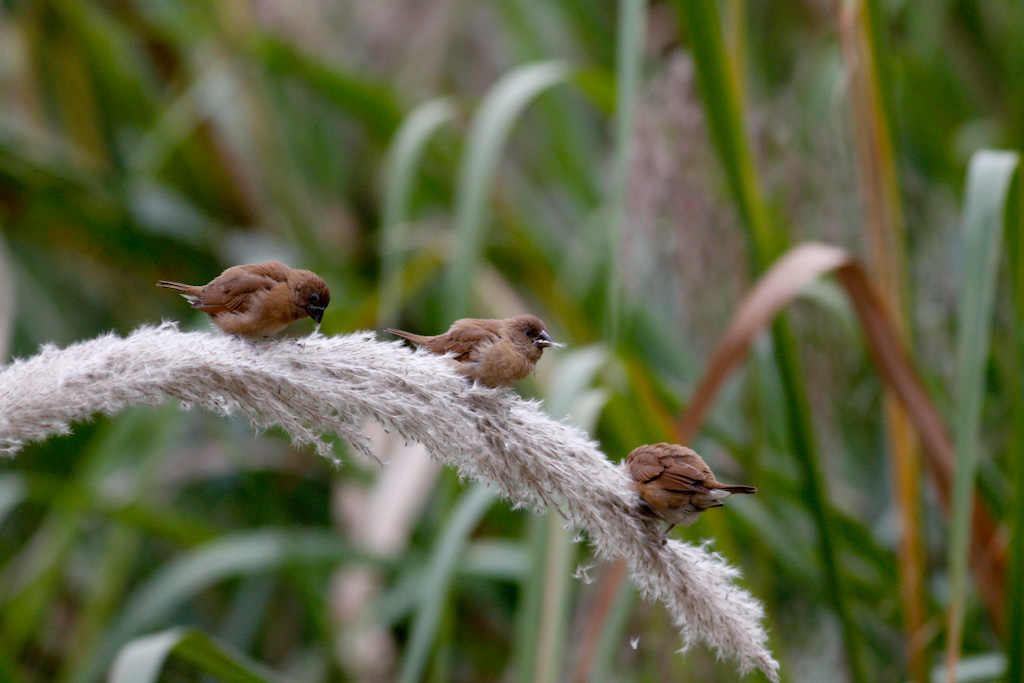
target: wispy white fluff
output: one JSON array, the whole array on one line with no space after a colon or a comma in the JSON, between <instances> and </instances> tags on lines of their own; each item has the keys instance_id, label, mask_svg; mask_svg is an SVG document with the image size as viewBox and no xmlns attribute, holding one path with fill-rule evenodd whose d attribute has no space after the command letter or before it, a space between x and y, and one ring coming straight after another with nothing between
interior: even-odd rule
<instances>
[{"instance_id":1,"label":"wispy white fluff","mask_svg":"<svg viewBox=\"0 0 1024 683\"><path fill-rule=\"evenodd\" d=\"M585 530L598 554L607 559L626 557L635 584L644 595L665 603L687 646L696 638L735 658L743 674L759 667L771 680L778 681L778 664L767 649L762 605L735 582L739 573L716 554L676 540L666 544L633 514L635 499L624 473L604 456L583 431L547 417L538 403L523 400L513 393L469 384L440 358L411 350L396 342L379 343L371 333L332 337L315 336L254 344L199 332L184 333L169 324L139 330L125 338L106 336L61 349L46 347L33 358L17 361L0 371L0 453L12 455L27 442L70 431L70 424L98 413L115 414L130 405L156 405L171 397L221 413L245 413L258 428L279 425L299 443L312 444L322 455L335 459L325 435L335 433L372 458L369 441L358 426L369 417L409 440L422 443L435 459L458 468L462 475L494 484L507 499L537 508L557 507L572 524Z\"/></svg>"}]
</instances>

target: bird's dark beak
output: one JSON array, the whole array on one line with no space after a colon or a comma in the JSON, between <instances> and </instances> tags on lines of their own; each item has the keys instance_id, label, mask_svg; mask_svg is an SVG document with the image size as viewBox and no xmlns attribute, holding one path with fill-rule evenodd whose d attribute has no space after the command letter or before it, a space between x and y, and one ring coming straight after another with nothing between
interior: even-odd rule
<instances>
[{"instance_id":1,"label":"bird's dark beak","mask_svg":"<svg viewBox=\"0 0 1024 683\"><path fill-rule=\"evenodd\" d=\"M325 307L319 306L308 305L305 309L307 315L311 318L318 324L320 324L325 311Z\"/></svg>"},{"instance_id":2,"label":"bird's dark beak","mask_svg":"<svg viewBox=\"0 0 1024 683\"><path fill-rule=\"evenodd\" d=\"M542 348L546 348L554 345L553 341L549 335L545 330L541 330L534 339L533 343L534 345Z\"/></svg>"}]
</instances>

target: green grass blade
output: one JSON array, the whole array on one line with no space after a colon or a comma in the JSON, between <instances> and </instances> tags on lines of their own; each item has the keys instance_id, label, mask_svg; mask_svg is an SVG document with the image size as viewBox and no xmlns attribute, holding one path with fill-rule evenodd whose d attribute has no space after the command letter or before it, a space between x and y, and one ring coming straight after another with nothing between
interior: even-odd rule
<instances>
[{"instance_id":1,"label":"green grass blade","mask_svg":"<svg viewBox=\"0 0 1024 683\"><path fill-rule=\"evenodd\" d=\"M127 600L124 608L103 639L70 680L76 683L90 683L98 678L103 668L123 644L135 635L158 624L172 609L206 588L230 577L273 571L289 563L335 563L356 557L334 534L326 532L263 530L229 536L204 545L168 564L140 587Z\"/></svg>"},{"instance_id":2,"label":"green grass blade","mask_svg":"<svg viewBox=\"0 0 1024 683\"><path fill-rule=\"evenodd\" d=\"M297 77L340 109L360 122L375 143L383 147L401 124L402 114L390 90L383 86L342 71L303 54L290 44L265 34L252 44L252 52L271 71Z\"/></svg>"},{"instance_id":3,"label":"green grass blade","mask_svg":"<svg viewBox=\"0 0 1024 683\"><path fill-rule=\"evenodd\" d=\"M545 176L559 185L580 211L587 211L597 203L602 195L603 178L591 171L606 151L596 135L600 129L594 125L593 110L584 111L585 104L572 95L547 98L537 104L536 131L543 131L543 142L532 162L545 169ZM580 30L574 23L575 17L569 16L563 3L552 3L545 0L526 0L522 2L499 3L496 7L506 25L514 56L513 63L525 63L567 53L572 47L572 34Z\"/></svg>"},{"instance_id":4,"label":"green grass blade","mask_svg":"<svg viewBox=\"0 0 1024 683\"><path fill-rule=\"evenodd\" d=\"M79 517L92 515L107 516L128 527L144 531L173 544L188 547L210 540L218 534L217 528L194 516L182 515L167 507L150 507L140 502L130 503L97 495L95 487L77 482L67 483L60 479L36 474L24 476L12 474L0 478L0 524L10 511L7 506L28 503L43 505L53 504L56 500L65 511ZM11 596L7 594L0 596L0 605L6 603ZM6 564L0 562L0 572Z\"/></svg>"},{"instance_id":5,"label":"green grass blade","mask_svg":"<svg viewBox=\"0 0 1024 683\"><path fill-rule=\"evenodd\" d=\"M980 426L985 390L985 372L988 361L998 268L1009 192L1019 159L1017 153L986 151L977 152L972 158L968 173L963 223L964 278L960 292L957 349L957 375L954 431L956 458L954 474L949 551L949 563L951 584L947 626L947 671L950 681L955 680L961 640L965 608L970 526L981 439Z\"/></svg>"},{"instance_id":6,"label":"green grass blade","mask_svg":"<svg viewBox=\"0 0 1024 683\"><path fill-rule=\"evenodd\" d=\"M408 115L396 134L389 148L384 170L384 195L381 234L381 278L378 323L389 324L396 314L400 301L402 286L401 279L403 251L407 231L408 209L416 175L428 144L435 132L445 123L455 118L457 111L452 101L447 98L434 98L420 105Z\"/></svg>"},{"instance_id":7,"label":"green grass blade","mask_svg":"<svg viewBox=\"0 0 1024 683\"><path fill-rule=\"evenodd\" d=\"M545 587L544 578L545 552L549 527L545 518L539 515L531 515L525 525L523 544L529 551L529 567L520 586L519 595L515 611L516 629L514 666L518 681L530 681L535 671L539 647L538 636Z\"/></svg>"},{"instance_id":8,"label":"green grass blade","mask_svg":"<svg viewBox=\"0 0 1024 683\"><path fill-rule=\"evenodd\" d=\"M485 539L472 542L467 547L462 561L458 569L460 576L468 578L478 578L490 580L515 582L522 581L530 569L528 553L520 542L501 541L490 539Z\"/></svg>"},{"instance_id":9,"label":"green grass blade","mask_svg":"<svg viewBox=\"0 0 1024 683\"><path fill-rule=\"evenodd\" d=\"M1006 681L1024 681L1024 378L1016 371L1007 374L1009 399L1008 403L1010 431L1007 468L1010 484L1006 517L1009 529L1008 558L1006 580L1006 623L1008 627L1006 648L1007 658ZM1012 346L1010 361L1016 370L1024 366L1024 214L1021 210L1021 183L1018 176L1012 187L1007 209L1007 229L1006 238L1010 262L1014 319L1013 331L1010 339Z\"/></svg>"},{"instance_id":10,"label":"green grass blade","mask_svg":"<svg viewBox=\"0 0 1024 683\"><path fill-rule=\"evenodd\" d=\"M18 473L8 473L0 477L0 525L2 525L8 514L25 500L26 496L26 486L23 477Z\"/></svg>"},{"instance_id":11,"label":"green grass blade","mask_svg":"<svg viewBox=\"0 0 1024 683\"><path fill-rule=\"evenodd\" d=\"M142 535L134 529L111 525L102 541L103 549L92 568L92 582L85 594L76 620L75 627L64 639L63 646L66 652L66 663L62 672L53 679L56 683L62 683L70 678L78 667L78 662L88 658L90 651L101 638L105 627L121 603L136 569L136 563L142 543Z\"/></svg>"},{"instance_id":12,"label":"green grass blade","mask_svg":"<svg viewBox=\"0 0 1024 683\"><path fill-rule=\"evenodd\" d=\"M65 480L25 475L21 492L27 501L36 501L52 506L38 529L34 532L32 542L16 555L0 564L6 590L0 593L0 632L4 641L14 650L20 649L35 630L47 622L47 606L60 589L65 579L61 567L82 533L84 516L80 513L109 505L98 492L114 468L112 461L126 451L144 455L135 462L136 485L141 486L163 444L172 436L174 421L156 419L151 410L134 410L94 439L81 457L75 477ZM165 408L161 412L164 418L174 413Z\"/></svg>"},{"instance_id":13,"label":"green grass blade","mask_svg":"<svg viewBox=\"0 0 1024 683\"><path fill-rule=\"evenodd\" d=\"M4 650L0 648L0 679L8 683L27 683L28 679L23 675L20 668L15 662L13 656Z\"/></svg>"},{"instance_id":14,"label":"green grass blade","mask_svg":"<svg viewBox=\"0 0 1024 683\"><path fill-rule=\"evenodd\" d=\"M616 90L615 140L612 167L612 179L608 194L607 220L608 278L607 305L605 315L605 337L613 347L617 339L622 292L621 287L623 260L620 256L622 226L626 223L627 196L633 148L635 110L644 51L647 8L646 0L620 0L619 5L616 69Z\"/></svg>"},{"instance_id":15,"label":"green grass blade","mask_svg":"<svg viewBox=\"0 0 1024 683\"><path fill-rule=\"evenodd\" d=\"M282 679L232 649L217 643L204 633L194 630L176 628L134 640L123 648L114 663L108 680L112 683L157 683L166 662L172 655L191 663L202 672L215 676L225 683L279 683Z\"/></svg>"},{"instance_id":16,"label":"green grass blade","mask_svg":"<svg viewBox=\"0 0 1024 683\"><path fill-rule=\"evenodd\" d=\"M586 404L586 396L596 389L590 389L598 375L610 361L610 355L602 345L592 345L562 352L558 359L545 401L548 413L558 419L569 414L572 423L586 430L592 430L596 424L598 416L580 409Z\"/></svg>"},{"instance_id":17,"label":"green grass blade","mask_svg":"<svg viewBox=\"0 0 1024 683\"><path fill-rule=\"evenodd\" d=\"M625 633L630 617L637 601L637 591L629 581L622 581L618 586L608 618L601 633L592 668L589 683L601 683L614 680L615 661L621 649L621 643L625 640L629 640Z\"/></svg>"},{"instance_id":18,"label":"green grass blade","mask_svg":"<svg viewBox=\"0 0 1024 683\"><path fill-rule=\"evenodd\" d=\"M832 605L840 622L852 680L859 683L869 680L864 671L862 634L854 620L849 601L851 595L838 558L837 539L842 538L840 530L836 528L835 514L829 501L820 456L815 442L810 405L803 378L799 371L794 338L783 320L774 324L775 358L783 390L788 436L805 484L806 504L817 528L819 552L826 585L827 599Z\"/></svg>"},{"instance_id":19,"label":"green grass blade","mask_svg":"<svg viewBox=\"0 0 1024 683\"><path fill-rule=\"evenodd\" d=\"M426 574L423 579L419 608L414 619L410 637L403 656L399 674L396 680L402 683L415 683L422 679L441 621L442 611L455 570L470 535L496 498L491 490L480 484L476 484L461 495L450 516L445 529L434 550Z\"/></svg>"},{"instance_id":20,"label":"green grass blade","mask_svg":"<svg viewBox=\"0 0 1024 683\"><path fill-rule=\"evenodd\" d=\"M677 6L696 66L697 82L703 105L707 125L749 244L748 258L755 274L762 272L781 255L788 243L788 235L773 225L761 192L756 168L743 121L737 66L730 58L725 46L717 3L713 0L677 0ZM819 553L827 589L827 596L840 622L852 679L857 683L865 682L863 635L854 620L849 601L850 597L838 558L837 540L842 534L835 526L813 428L810 404L793 334L785 319L773 324L774 354L782 389L788 443L804 480L806 506L817 528Z\"/></svg>"},{"instance_id":21,"label":"green grass blade","mask_svg":"<svg viewBox=\"0 0 1024 683\"><path fill-rule=\"evenodd\" d=\"M446 303L448 320L462 317L468 313L470 296L482 250L487 222L487 201L502 151L520 114L531 101L552 86L569 81L572 73L568 66L558 61L529 64L518 68L504 76L490 91L484 100L472 125L465 153L461 163L455 202L455 261L449 273Z\"/></svg>"},{"instance_id":22,"label":"green grass blade","mask_svg":"<svg viewBox=\"0 0 1024 683\"><path fill-rule=\"evenodd\" d=\"M531 668L525 669L522 678L539 683L549 683L565 679L566 634L568 627L571 600L574 590L572 560L577 556L571 534L565 527L565 519L555 510L548 513L536 547L539 555L535 564L543 585L530 596L539 601L539 605L530 607L530 611L536 618L535 622L520 623L537 642L527 651L536 657ZM547 403L550 414L558 416L567 415L570 422L588 431L593 430L610 395L606 389L591 386L610 359L604 347L596 345L562 353L552 378Z\"/></svg>"},{"instance_id":23,"label":"green grass blade","mask_svg":"<svg viewBox=\"0 0 1024 683\"><path fill-rule=\"evenodd\" d=\"M14 281L14 272L9 262L2 231L2 224L0 224L0 363L6 363L13 332L16 309L16 303Z\"/></svg>"},{"instance_id":24,"label":"green grass blade","mask_svg":"<svg viewBox=\"0 0 1024 683\"><path fill-rule=\"evenodd\" d=\"M536 633L536 659L531 680L535 683L553 683L562 679L565 662L565 637L568 626L569 608L572 592L570 563L575 554L570 532L565 529L565 520L556 510L546 514L547 530L542 573L543 581L543 591Z\"/></svg>"},{"instance_id":25,"label":"green grass blade","mask_svg":"<svg viewBox=\"0 0 1024 683\"><path fill-rule=\"evenodd\" d=\"M979 654L967 656L960 660L956 677L957 683L990 683L1001 679L1017 683L1021 679L1003 678L1008 672L1006 656L1000 652L987 652ZM929 679L930 683L944 683L949 680L949 672L946 666L940 665L933 668Z\"/></svg>"},{"instance_id":26,"label":"green grass blade","mask_svg":"<svg viewBox=\"0 0 1024 683\"><path fill-rule=\"evenodd\" d=\"M724 169L726 180L753 249L749 252L757 271L763 270L786 248L781 234L774 234L762 196L752 152L748 143L742 113L739 81L725 47L716 0L676 0L696 66L698 88L704 105L706 123Z\"/></svg>"},{"instance_id":27,"label":"green grass blade","mask_svg":"<svg viewBox=\"0 0 1024 683\"><path fill-rule=\"evenodd\" d=\"M67 22L68 28L75 36L95 74L96 94L105 103L107 112L116 112L116 116L143 124L153 113L158 92L152 70L130 29L119 22L100 5L61 0L53 4L62 22Z\"/></svg>"}]
</instances>

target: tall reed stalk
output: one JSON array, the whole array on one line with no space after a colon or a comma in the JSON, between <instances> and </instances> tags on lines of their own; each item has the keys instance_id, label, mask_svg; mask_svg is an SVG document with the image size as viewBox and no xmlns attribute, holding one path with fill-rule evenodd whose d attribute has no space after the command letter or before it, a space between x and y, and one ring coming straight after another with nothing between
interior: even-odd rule
<instances>
[{"instance_id":1,"label":"tall reed stalk","mask_svg":"<svg viewBox=\"0 0 1024 683\"><path fill-rule=\"evenodd\" d=\"M848 0L842 4L840 24L844 61L850 84L849 100L854 127L860 183L866 219L864 230L870 256L871 276L889 311L901 343L910 346L903 223L899 185L893 152L886 98L878 71L877 49L882 43L878 28L882 22L876 1ZM885 391L884 402L890 460L895 483L895 494L900 523L900 595L902 607L906 658L910 680L921 683L928 679L926 648L924 600L925 571L921 528L920 458L912 426L897 397L890 391Z\"/></svg>"},{"instance_id":2,"label":"tall reed stalk","mask_svg":"<svg viewBox=\"0 0 1024 683\"><path fill-rule=\"evenodd\" d=\"M724 169L729 189L747 234L754 274L760 273L781 253L788 241L785 232L773 224L762 196L741 110L737 71L739 67L726 53L716 2L712 0L681 1L677 3L697 68L697 78L709 131ZM804 478L808 508L817 529L820 557L829 600L841 625L843 638L854 681L860 683L867 680L862 655L861 634L853 618L849 604L850 593L837 560L836 533L814 435L809 404L791 330L783 319L773 327L774 353L783 392L789 445Z\"/></svg>"}]
</instances>

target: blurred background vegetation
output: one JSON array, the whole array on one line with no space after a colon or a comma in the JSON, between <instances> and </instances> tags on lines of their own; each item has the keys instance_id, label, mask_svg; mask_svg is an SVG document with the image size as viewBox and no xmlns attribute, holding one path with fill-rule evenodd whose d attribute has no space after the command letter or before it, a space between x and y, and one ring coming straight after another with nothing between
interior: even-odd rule
<instances>
[{"instance_id":1,"label":"blurred background vegetation","mask_svg":"<svg viewBox=\"0 0 1024 683\"><path fill-rule=\"evenodd\" d=\"M788 246L809 238L839 245L864 258L935 404L955 429L967 496L977 467L978 499L1010 545L1003 573L957 597L967 552L948 539L969 533L928 477L905 417L884 388L849 305L833 282L818 282L755 347L691 442L724 481L757 485L761 494L706 514L683 538L712 538L766 605L772 647L786 681L925 681L940 675L948 636L963 656L959 679L1022 681L1022 513L1024 429L1019 304L1024 303L1015 184L967 183L968 162L981 147L1018 149L1024 140L1024 7L1009 0L798 0L768 3L740 0L471 2L456 0L2 0L0 7L0 345L4 360L165 319L208 330L207 320L152 284L163 278L203 284L229 265L275 258L322 273L333 293L321 331L330 335L394 325L434 334L455 317L537 312L566 350L549 352L520 390L591 431L614 460L639 444L679 438L676 421L743 295ZM77 425L73 434L33 445L0 467L0 679L14 683L99 681L130 642L137 657L120 663L115 680L156 680L160 656L138 656L140 638L161 632L179 647L160 680L392 681L609 681L736 680L735 668L700 646L681 657L679 637L660 605L645 603L556 518L509 509L381 433L385 471L346 454L340 471L274 433L168 405ZM1006 202L1011 227L977 260L965 245L964 207ZM960 285L992 282L991 317Z\"/></svg>"}]
</instances>

